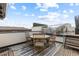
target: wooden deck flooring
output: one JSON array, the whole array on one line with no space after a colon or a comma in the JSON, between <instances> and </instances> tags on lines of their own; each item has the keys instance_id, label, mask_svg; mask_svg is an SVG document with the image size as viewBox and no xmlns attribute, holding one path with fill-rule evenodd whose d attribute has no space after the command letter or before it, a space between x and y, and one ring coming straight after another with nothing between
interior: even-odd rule
<instances>
[{"instance_id":1,"label":"wooden deck flooring","mask_svg":"<svg viewBox=\"0 0 79 59\"><path fill-rule=\"evenodd\" d=\"M79 56L79 50L74 49L70 48L66 47L68 48L64 48L63 45L55 55L56 56Z\"/></svg>"},{"instance_id":2,"label":"wooden deck flooring","mask_svg":"<svg viewBox=\"0 0 79 59\"><path fill-rule=\"evenodd\" d=\"M38 51L39 50L34 50L33 45L32 47L31 43L27 42L27 43L17 45L10 47L6 47L10 49L10 52L12 50L13 51L13 55L16 56L79 56L79 51L77 50L66 48L64 48L62 44L58 43L55 43L55 45L52 45L42 50ZM4 53L4 55L5 55L5 54Z\"/></svg>"},{"instance_id":3,"label":"wooden deck flooring","mask_svg":"<svg viewBox=\"0 0 79 59\"><path fill-rule=\"evenodd\" d=\"M11 47L10 48L14 51L14 55L17 56L52 56L56 50L57 49L59 49L61 45L62 44L57 43L54 45L52 45L46 48L39 51L40 50L35 50L33 46L31 44L27 43L26 43L24 44L23 44Z\"/></svg>"}]
</instances>

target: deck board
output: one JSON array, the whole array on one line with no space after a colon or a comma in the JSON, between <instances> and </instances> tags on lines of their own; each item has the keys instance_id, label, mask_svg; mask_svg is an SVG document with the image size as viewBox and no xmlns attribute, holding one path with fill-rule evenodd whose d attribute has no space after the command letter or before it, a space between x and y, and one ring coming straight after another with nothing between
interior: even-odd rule
<instances>
[{"instance_id":1,"label":"deck board","mask_svg":"<svg viewBox=\"0 0 79 59\"><path fill-rule=\"evenodd\" d=\"M14 56L79 56L79 51L77 50L66 48L65 49L61 43L55 43L55 45L51 45L51 46L45 48L45 49L38 51L39 50L34 50L34 49L30 42L26 42L28 43L25 43L13 46L9 47L8 48L13 51Z\"/></svg>"},{"instance_id":2,"label":"deck board","mask_svg":"<svg viewBox=\"0 0 79 59\"><path fill-rule=\"evenodd\" d=\"M62 46L59 51L54 55L57 56L79 56L79 51L75 49L70 48L66 47L68 48L65 48Z\"/></svg>"}]
</instances>

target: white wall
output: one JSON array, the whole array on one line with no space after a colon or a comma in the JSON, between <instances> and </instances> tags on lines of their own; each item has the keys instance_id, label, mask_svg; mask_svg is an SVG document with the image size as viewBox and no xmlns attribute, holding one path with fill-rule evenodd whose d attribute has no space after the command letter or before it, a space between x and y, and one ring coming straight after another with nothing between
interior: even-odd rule
<instances>
[{"instance_id":1,"label":"white wall","mask_svg":"<svg viewBox=\"0 0 79 59\"><path fill-rule=\"evenodd\" d=\"M42 26L37 26L39 27L34 27L33 26L32 31L42 31L43 26L42 28Z\"/></svg>"},{"instance_id":2,"label":"white wall","mask_svg":"<svg viewBox=\"0 0 79 59\"><path fill-rule=\"evenodd\" d=\"M18 43L26 41L26 37L25 32L20 32L16 33L4 33L0 34L0 47L6 46L9 45Z\"/></svg>"}]
</instances>

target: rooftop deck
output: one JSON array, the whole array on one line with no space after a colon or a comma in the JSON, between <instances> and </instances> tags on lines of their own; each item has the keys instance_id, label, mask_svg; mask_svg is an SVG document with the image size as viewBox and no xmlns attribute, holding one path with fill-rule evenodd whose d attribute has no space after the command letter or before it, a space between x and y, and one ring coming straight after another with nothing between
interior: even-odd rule
<instances>
[{"instance_id":1,"label":"rooftop deck","mask_svg":"<svg viewBox=\"0 0 79 59\"><path fill-rule=\"evenodd\" d=\"M64 48L63 45L55 55L56 56L79 56L79 51L75 49L69 48Z\"/></svg>"},{"instance_id":2,"label":"rooftop deck","mask_svg":"<svg viewBox=\"0 0 79 59\"><path fill-rule=\"evenodd\" d=\"M9 51L9 55L20 56L79 56L79 51L74 49L66 48L63 47L63 44L59 43L55 43L55 45L52 45L44 49L39 51L33 49L35 48L30 44L32 43L29 42L25 43L13 46L9 47L6 47L10 49L6 51ZM8 53L4 54L5 55ZM11 51L12 49L12 53ZM0 54L2 54L1 52ZM4 50L4 52L5 52L5 51Z\"/></svg>"},{"instance_id":3,"label":"rooftop deck","mask_svg":"<svg viewBox=\"0 0 79 59\"><path fill-rule=\"evenodd\" d=\"M55 45L52 45L43 49L39 50L35 50L33 46L28 42L29 43L26 43L19 45L11 47L9 48L12 49L14 51L14 55L17 56L51 56L55 54L57 49L58 51L59 49L59 48L63 45L59 43L55 43Z\"/></svg>"}]
</instances>

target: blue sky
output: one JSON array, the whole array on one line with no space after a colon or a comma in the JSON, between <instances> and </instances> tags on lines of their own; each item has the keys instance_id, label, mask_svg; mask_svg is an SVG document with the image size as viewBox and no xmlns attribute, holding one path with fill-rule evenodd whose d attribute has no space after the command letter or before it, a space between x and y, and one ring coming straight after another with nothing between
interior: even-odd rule
<instances>
[{"instance_id":1,"label":"blue sky","mask_svg":"<svg viewBox=\"0 0 79 59\"><path fill-rule=\"evenodd\" d=\"M13 26L24 27L31 28L33 23L35 22L40 23L46 24L49 25L60 24L69 23L73 25L71 26L75 26L75 21L74 16L79 15L79 4L77 3L10 3L9 5L8 3L6 17L4 20L0 20L0 26Z\"/></svg>"}]
</instances>

